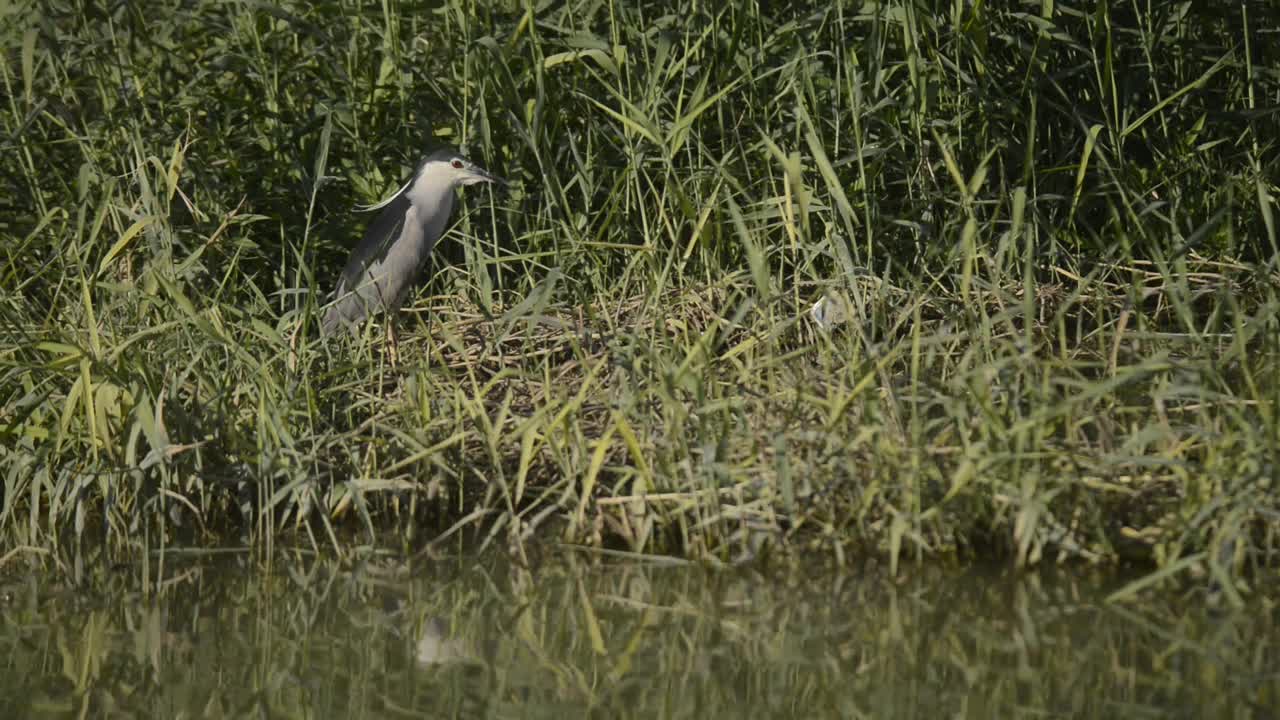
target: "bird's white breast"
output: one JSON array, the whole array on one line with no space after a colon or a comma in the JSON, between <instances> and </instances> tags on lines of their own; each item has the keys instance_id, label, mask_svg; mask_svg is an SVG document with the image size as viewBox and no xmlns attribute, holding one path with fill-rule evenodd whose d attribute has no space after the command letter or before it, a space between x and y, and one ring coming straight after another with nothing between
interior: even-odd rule
<instances>
[{"instance_id":1,"label":"bird's white breast","mask_svg":"<svg viewBox=\"0 0 1280 720\"><path fill-rule=\"evenodd\" d=\"M455 199L454 183L451 176L423 172L406 193L410 206L405 223L407 229L413 223L422 229L422 235L418 241L422 244L420 260L425 260L447 225Z\"/></svg>"}]
</instances>

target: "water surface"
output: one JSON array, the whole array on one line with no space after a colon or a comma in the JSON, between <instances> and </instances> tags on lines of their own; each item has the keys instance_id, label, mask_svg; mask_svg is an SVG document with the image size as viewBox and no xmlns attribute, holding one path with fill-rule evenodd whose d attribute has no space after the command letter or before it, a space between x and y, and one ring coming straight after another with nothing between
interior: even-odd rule
<instances>
[{"instance_id":1,"label":"water surface","mask_svg":"<svg viewBox=\"0 0 1280 720\"><path fill-rule=\"evenodd\" d=\"M1240 611L1206 609L1203 591L1167 589L1120 606L1102 602L1124 580L1077 571L1025 573L905 567L894 580L878 568L854 572L821 567L775 570L719 570L618 561L559 550L533 570L494 559L377 560L352 564L298 555L278 555L266 567L246 555L166 561L161 592L143 596L135 569L113 571L76 589L37 576L6 579L0 592L2 658L0 717L58 717L573 718L816 718L1273 717L1280 706L1280 655L1276 609L1261 599Z\"/></svg>"}]
</instances>

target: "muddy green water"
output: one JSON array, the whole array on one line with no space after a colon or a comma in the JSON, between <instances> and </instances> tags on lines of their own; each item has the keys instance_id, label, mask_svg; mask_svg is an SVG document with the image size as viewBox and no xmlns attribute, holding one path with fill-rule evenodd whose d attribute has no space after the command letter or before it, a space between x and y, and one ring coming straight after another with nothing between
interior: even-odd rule
<instances>
[{"instance_id":1,"label":"muddy green water","mask_svg":"<svg viewBox=\"0 0 1280 720\"><path fill-rule=\"evenodd\" d=\"M1049 573L905 568L895 580L876 568L852 573L817 568L768 571L664 567L590 558L566 551L528 571L494 560L435 559L406 569L391 561L345 564L296 556L277 557L267 568L245 556L167 562L161 592L139 594L138 568L115 571L75 589L32 577L8 577L1 587L0 718L52 717L549 718L1147 718L1268 718L1280 711L1280 647L1276 608L1255 596L1244 610L1209 609L1202 589L1166 589L1119 606L1102 602L1124 579L1061 571Z\"/></svg>"}]
</instances>

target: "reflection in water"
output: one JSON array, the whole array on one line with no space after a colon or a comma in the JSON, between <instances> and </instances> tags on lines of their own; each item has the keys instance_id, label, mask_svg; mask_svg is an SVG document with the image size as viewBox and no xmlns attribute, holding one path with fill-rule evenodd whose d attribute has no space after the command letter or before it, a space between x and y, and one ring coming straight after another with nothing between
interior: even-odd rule
<instances>
[{"instance_id":1,"label":"reflection in water","mask_svg":"<svg viewBox=\"0 0 1280 720\"><path fill-rule=\"evenodd\" d=\"M440 665L463 661L467 659L463 643L450 637L448 628L444 622L438 618L431 618L423 622L419 630L415 658L418 664L424 666Z\"/></svg>"},{"instance_id":2,"label":"reflection in water","mask_svg":"<svg viewBox=\"0 0 1280 720\"><path fill-rule=\"evenodd\" d=\"M131 714L143 716L494 717L1144 717L1269 717L1280 704L1280 661L1275 608L1261 600L1238 614L1205 610L1202 592L1150 597L1122 607L1100 604L1119 581L1069 574L1014 575L972 570L911 569L894 581L875 571L851 574L805 568L769 573L598 563L564 551L558 561L529 571L475 558L406 569L393 563L350 566L288 558L287 572L252 572L245 562L184 566L156 600L131 593L122 573L100 579L94 593L53 591L34 576L0 587L5 670L0 679L0 717Z\"/></svg>"}]
</instances>

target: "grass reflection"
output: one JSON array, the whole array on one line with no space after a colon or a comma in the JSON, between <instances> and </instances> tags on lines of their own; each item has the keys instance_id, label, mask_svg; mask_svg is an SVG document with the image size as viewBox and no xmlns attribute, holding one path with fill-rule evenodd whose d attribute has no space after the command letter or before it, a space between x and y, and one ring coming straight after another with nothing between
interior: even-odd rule
<instances>
[{"instance_id":1,"label":"grass reflection","mask_svg":"<svg viewBox=\"0 0 1280 720\"><path fill-rule=\"evenodd\" d=\"M105 576L74 592L29 577L5 587L3 716L300 717L1067 717L1265 717L1280 699L1275 608L1264 604L1231 614L1206 610L1198 594L1126 608L1100 602L1123 578L924 568L895 581L873 568L851 575L803 567L772 573L611 564L572 556L529 570L491 559L404 566L394 562L345 563L293 559L285 572L257 572L242 558L187 566L160 597L148 601L130 591L127 573Z\"/></svg>"}]
</instances>

